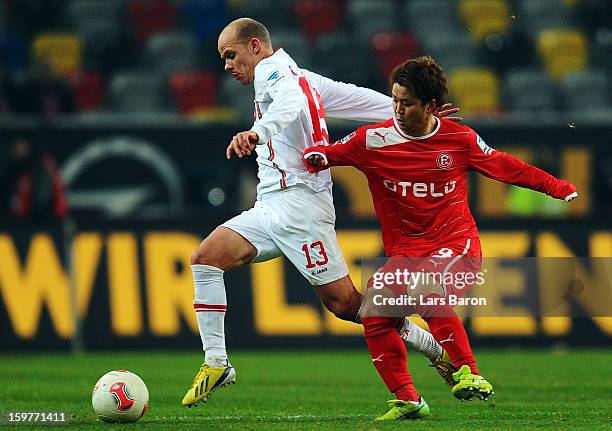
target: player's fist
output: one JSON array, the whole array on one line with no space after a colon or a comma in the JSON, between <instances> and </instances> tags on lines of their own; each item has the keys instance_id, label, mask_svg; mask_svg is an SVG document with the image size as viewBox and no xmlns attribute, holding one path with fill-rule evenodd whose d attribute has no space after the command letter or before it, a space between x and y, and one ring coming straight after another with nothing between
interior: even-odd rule
<instances>
[{"instance_id":1,"label":"player's fist","mask_svg":"<svg viewBox=\"0 0 612 431\"><path fill-rule=\"evenodd\" d=\"M315 154L311 154L307 159L309 163L310 164L316 167L318 167L323 166L327 164L326 160L324 159L322 155Z\"/></svg>"},{"instance_id":2,"label":"player's fist","mask_svg":"<svg viewBox=\"0 0 612 431\"><path fill-rule=\"evenodd\" d=\"M259 140L259 135L255 132L250 130L236 134L232 139L226 150L227 159L231 159L232 153L236 153L239 158L241 158L246 155L247 156L251 154Z\"/></svg>"},{"instance_id":3,"label":"player's fist","mask_svg":"<svg viewBox=\"0 0 612 431\"><path fill-rule=\"evenodd\" d=\"M577 189L571 182L564 180L559 180L556 189L556 196L553 196L559 199L563 199L568 202L578 197Z\"/></svg>"},{"instance_id":4,"label":"player's fist","mask_svg":"<svg viewBox=\"0 0 612 431\"><path fill-rule=\"evenodd\" d=\"M327 159L324 153L317 151L313 148L310 148L304 151L304 158L307 169L311 173L315 173L323 170L328 163Z\"/></svg>"}]
</instances>

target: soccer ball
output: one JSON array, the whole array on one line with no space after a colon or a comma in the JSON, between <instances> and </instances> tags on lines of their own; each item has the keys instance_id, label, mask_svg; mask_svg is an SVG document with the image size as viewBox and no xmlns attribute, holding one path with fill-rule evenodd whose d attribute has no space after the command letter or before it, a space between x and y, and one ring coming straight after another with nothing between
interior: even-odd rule
<instances>
[{"instance_id":1,"label":"soccer ball","mask_svg":"<svg viewBox=\"0 0 612 431\"><path fill-rule=\"evenodd\" d=\"M134 422L144 415L148 407L149 397L148 389L143 381L138 375L126 370L115 370L107 373L98 380L93 389L92 396L92 404L98 418L106 422Z\"/></svg>"}]
</instances>

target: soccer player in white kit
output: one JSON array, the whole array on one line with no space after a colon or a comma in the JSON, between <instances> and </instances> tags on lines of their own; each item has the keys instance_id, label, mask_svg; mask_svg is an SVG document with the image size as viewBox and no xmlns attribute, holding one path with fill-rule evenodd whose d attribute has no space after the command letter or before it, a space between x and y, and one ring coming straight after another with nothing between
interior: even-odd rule
<instances>
[{"instance_id":1,"label":"soccer player in white kit","mask_svg":"<svg viewBox=\"0 0 612 431\"><path fill-rule=\"evenodd\" d=\"M227 71L244 86L253 82L255 91L255 122L251 129L235 135L227 148L228 160L235 153L239 158L257 152L259 182L255 206L231 219L215 229L198 247L191 259L195 290L194 307L205 354L205 361L181 403L190 407L206 401L214 390L235 382L235 371L229 362L225 346L224 321L227 304L223 273L240 265L265 261L285 255L312 286L326 308L343 320L356 321L363 297L353 285L335 235L335 214L332 198L332 182L329 170L314 174L308 173L303 161L303 150L318 145L327 145L329 140L325 116L368 122L379 122L392 116L390 98L375 91L335 81L300 68L283 49L273 50L269 34L265 26L250 18L241 18L229 24L219 35L218 49ZM440 346L429 333L408 320L398 323L398 330L406 342L430 358L442 376L447 365Z\"/></svg>"}]
</instances>

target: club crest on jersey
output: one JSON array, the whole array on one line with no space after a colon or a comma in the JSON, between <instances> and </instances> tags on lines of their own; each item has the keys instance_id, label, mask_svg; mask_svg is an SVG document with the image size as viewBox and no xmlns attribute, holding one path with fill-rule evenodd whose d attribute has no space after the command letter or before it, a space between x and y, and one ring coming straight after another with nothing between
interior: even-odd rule
<instances>
[{"instance_id":1,"label":"club crest on jersey","mask_svg":"<svg viewBox=\"0 0 612 431\"><path fill-rule=\"evenodd\" d=\"M478 145L485 155L491 155L495 150L487 145L483 139L477 134L477 143Z\"/></svg>"},{"instance_id":2,"label":"club crest on jersey","mask_svg":"<svg viewBox=\"0 0 612 431\"><path fill-rule=\"evenodd\" d=\"M356 132L354 131L340 140L335 143L338 144L345 144L350 140L356 136Z\"/></svg>"},{"instance_id":3,"label":"club crest on jersey","mask_svg":"<svg viewBox=\"0 0 612 431\"><path fill-rule=\"evenodd\" d=\"M448 169L453 166L452 165L453 162L451 154L447 152L443 152L439 153L436 159L437 166L442 169Z\"/></svg>"}]
</instances>

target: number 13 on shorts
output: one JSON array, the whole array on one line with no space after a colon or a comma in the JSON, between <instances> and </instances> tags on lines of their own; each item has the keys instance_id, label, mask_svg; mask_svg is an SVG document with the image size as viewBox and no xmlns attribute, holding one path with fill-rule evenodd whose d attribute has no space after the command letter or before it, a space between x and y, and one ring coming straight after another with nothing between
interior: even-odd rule
<instances>
[{"instance_id":1,"label":"number 13 on shorts","mask_svg":"<svg viewBox=\"0 0 612 431\"><path fill-rule=\"evenodd\" d=\"M312 243L302 245L302 251L304 252L306 259L306 269L311 269L317 266L322 266L327 264L329 260L322 241L317 241Z\"/></svg>"}]
</instances>

